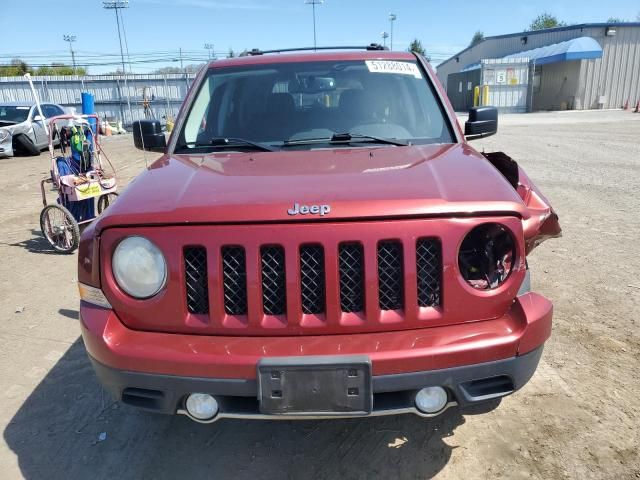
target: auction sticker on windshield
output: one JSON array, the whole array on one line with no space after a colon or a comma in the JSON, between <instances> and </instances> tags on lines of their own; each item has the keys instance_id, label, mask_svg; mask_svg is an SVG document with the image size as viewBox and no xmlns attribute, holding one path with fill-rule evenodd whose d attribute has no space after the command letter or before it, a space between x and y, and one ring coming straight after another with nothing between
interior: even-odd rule
<instances>
[{"instance_id":1,"label":"auction sticker on windshield","mask_svg":"<svg viewBox=\"0 0 640 480\"><path fill-rule=\"evenodd\" d=\"M365 60L365 62L369 71L375 73L390 73L411 75L418 79L423 77L417 65L414 63L395 61Z\"/></svg>"}]
</instances>

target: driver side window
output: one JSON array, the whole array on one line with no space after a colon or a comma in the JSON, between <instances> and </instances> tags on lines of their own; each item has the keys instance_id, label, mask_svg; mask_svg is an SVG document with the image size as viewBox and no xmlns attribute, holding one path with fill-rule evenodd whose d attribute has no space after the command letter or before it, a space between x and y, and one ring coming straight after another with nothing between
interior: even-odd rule
<instances>
[{"instance_id":1,"label":"driver side window","mask_svg":"<svg viewBox=\"0 0 640 480\"><path fill-rule=\"evenodd\" d=\"M45 104L46 105L42 105L43 115L44 113L45 118L49 119L50 118L61 114L61 113L57 107L53 105L49 105Z\"/></svg>"}]
</instances>

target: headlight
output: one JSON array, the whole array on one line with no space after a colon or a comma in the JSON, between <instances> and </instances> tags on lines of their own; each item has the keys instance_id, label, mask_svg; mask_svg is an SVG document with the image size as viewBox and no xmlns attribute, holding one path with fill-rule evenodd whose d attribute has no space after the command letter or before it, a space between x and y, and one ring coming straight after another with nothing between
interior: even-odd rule
<instances>
[{"instance_id":1,"label":"headlight","mask_svg":"<svg viewBox=\"0 0 640 480\"><path fill-rule=\"evenodd\" d=\"M0 130L0 142L4 142L6 140L11 136L9 131L7 130Z\"/></svg>"},{"instance_id":2,"label":"headlight","mask_svg":"<svg viewBox=\"0 0 640 480\"><path fill-rule=\"evenodd\" d=\"M144 237L132 236L126 238L120 242L115 250L112 261L112 267L115 278L120 288L133 297L141 299L152 297L158 293L166 283L167 269L165 258L159 249L151 242Z\"/></svg>"},{"instance_id":3,"label":"headlight","mask_svg":"<svg viewBox=\"0 0 640 480\"><path fill-rule=\"evenodd\" d=\"M515 243L511 234L506 227L496 223L488 223L476 227L467 234L461 246L458 259L460 271L464 279L474 288L481 290L495 289L501 285L508 277L512 269L516 254Z\"/></svg>"}]
</instances>

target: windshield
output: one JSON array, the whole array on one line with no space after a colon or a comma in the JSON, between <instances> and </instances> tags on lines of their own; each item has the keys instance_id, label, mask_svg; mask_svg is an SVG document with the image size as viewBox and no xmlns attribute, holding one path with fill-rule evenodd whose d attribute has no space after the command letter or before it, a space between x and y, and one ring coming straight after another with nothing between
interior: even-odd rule
<instances>
[{"instance_id":1,"label":"windshield","mask_svg":"<svg viewBox=\"0 0 640 480\"><path fill-rule=\"evenodd\" d=\"M0 105L0 122L8 122L19 123L23 122L27 120L30 109L30 107L26 106L4 106Z\"/></svg>"},{"instance_id":2,"label":"windshield","mask_svg":"<svg viewBox=\"0 0 640 480\"><path fill-rule=\"evenodd\" d=\"M251 148L247 141L269 146L304 148L326 148L322 141L326 140L332 147L362 142L373 143L391 139L413 144L436 143L452 143L452 132L430 82L416 61L395 61L362 60L271 64L240 67L211 69L202 84L189 112L177 142L177 152L204 148L208 151L230 146ZM223 145L220 139L230 139Z\"/></svg>"}]
</instances>

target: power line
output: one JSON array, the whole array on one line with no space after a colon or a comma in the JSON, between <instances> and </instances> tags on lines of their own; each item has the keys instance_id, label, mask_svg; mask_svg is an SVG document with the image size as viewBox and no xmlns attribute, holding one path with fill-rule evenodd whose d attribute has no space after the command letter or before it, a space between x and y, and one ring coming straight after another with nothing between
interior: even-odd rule
<instances>
[{"instance_id":1,"label":"power line","mask_svg":"<svg viewBox=\"0 0 640 480\"><path fill-rule=\"evenodd\" d=\"M125 45L125 49L127 56L127 57L129 64L129 72L132 73L131 64L131 59L129 55L128 43L127 38L124 21L124 19L121 10L120 13L120 18ZM116 9L116 14L118 14L118 9Z\"/></svg>"}]
</instances>

